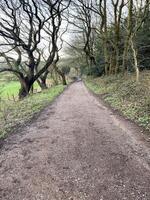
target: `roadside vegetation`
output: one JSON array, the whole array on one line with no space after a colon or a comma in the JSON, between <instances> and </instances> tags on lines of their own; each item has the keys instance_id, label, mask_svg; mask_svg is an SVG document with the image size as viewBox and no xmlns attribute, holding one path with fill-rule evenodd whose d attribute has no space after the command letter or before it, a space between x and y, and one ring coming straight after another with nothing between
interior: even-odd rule
<instances>
[{"instance_id":1,"label":"roadside vegetation","mask_svg":"<svg viewBox=\"0 0 150 200\"><path fill-rule=\"evenodd\" d=\"M33 94L27 97L20 101L21 100L14 101L14 99L10 100L6 99L5 96L0 96L0 138L4 137L8 133L13 131L13 128L19 127L23 125L27 122L28 122L37 114L44 108L52 102L59 94L63 92L64 88L64 86L62 85L58 85L56 86L52 86L51 88L44 90L43 91L39 93Z\"/></svg>"},{"instance_id":2,"label":"roadside vegetation","mask_svg":"<svg viewBox=\"0 0 150 200\"><path fill-rule=\"evenodd\" d=\"M149 130L150 130L150 73L147 71L141 73L141 77L139 82L135 82L135 75L131 74L127 76L120 76L122 75L114 76L114 75L106 77L106 76L95 78L89 77L86 81L86 83L87 87L102 98L114 108L121 112L123 115Z\"/></svg>"}]
</instances>

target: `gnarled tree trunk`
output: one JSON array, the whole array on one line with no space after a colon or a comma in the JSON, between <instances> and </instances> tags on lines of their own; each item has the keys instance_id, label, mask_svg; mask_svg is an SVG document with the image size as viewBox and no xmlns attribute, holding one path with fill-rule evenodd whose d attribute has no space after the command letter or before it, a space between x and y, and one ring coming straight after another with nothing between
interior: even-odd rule
<instances>
[{"instance_id":1,"label":"gnarled tree trunk","mask_svg":"<svg viewBox=\"0 0 150 200\"><path fill-rule=\"evenodd\" d=\"M38 84L42 90L47 89L46 80L41 78L38 80L37 81Z\"/></svg>"},{"instance_id":2,"label":"gnarled tree trunk","mask_svg":"<svg viewBox=\"0 0 150 200\"><path fill-rule=\"evenodd\" d=\"M65 74L61 73L63 74L61 76L63 85L67 85L66 77Z\"/></svg>"},{"instance_id":3,"label":"gnarled tree trunk","mask_svg":"<svg viewBox=\"0 0 150 200\"><path fill-rule=\"evenodd\" d=\"M47 69L46 72L42 75L41 75L37 81L42 90L49 88L47 86L47 82L46 84L47 77L49 73L49 72Z\"/></svg>"},{"instance_id":4,"label":"gnarled tree trunk","mask_svg":"<svg viewBox=\"0 0 150 200\"><path fill-rule=\"evenodd\" d=\"M27 77L23 78L25 79L20 79L21 89L20 87L19 94L19 99L22 99L28 95L29 95L30 90L33 84L33 83L30 79L29 81Z\"/></svg>"}]
</instances>

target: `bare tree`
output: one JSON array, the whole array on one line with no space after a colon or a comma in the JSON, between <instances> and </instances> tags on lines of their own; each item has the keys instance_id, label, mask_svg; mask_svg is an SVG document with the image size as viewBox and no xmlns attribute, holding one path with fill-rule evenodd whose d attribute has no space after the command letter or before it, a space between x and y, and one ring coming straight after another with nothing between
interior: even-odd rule
<instances>
[{"instance_id":1,"label":"bare tree","mask_svg":"<svg viewBox=\"0 0 150 200\"><path fill-rule=\"evenodd\" d=\"M0 18L0 26L1 24L0 32L0 36L4 42L1 45L1 47L5 47L5 52L2 52L1 55L5 54L5 60L7 53L7 57L18 48L18 57L17 61L18 65L9 65L8 68L0 68L0 72L6 71L13 72L19 79L21 84L21 88L19 93L19 97L22 98L26 96L30 91L33 84L43 73L45 73L54 60L57 49L57 43L59 35L60 28L62 23L62 13L67 9L70 4L70 1L60 0L56 0L52 1L48 0L41 0L37 1L33 0L9 0L2 0L0 3L0 10L2 14ZM44 38L49 38L49 44L50 51L46 59L46 61L43 67L39 69L39 63L40 57L38 51L39 47L40 49L44 43ZM24 66L22 66L21 60L24 60Z\"/></svg>"},{"instance_id":2,"label":"bare tree","mask_svg":"<svg viewBox=\"0 0 150 200\"><path fill-rule=\"evenodd\" d=\"M76 27L76 34L77 32L79 36L82 37L82 47L81 47L86 56L87 63L89 66L96 65L96 62L94 54L94 50L95 34L96 34L95 30L95 26L96 20L95 22L94 12L90 9L89 9L92 2L91 0L79 0L72 2L72 9L69 14L69 23Z\"/></svg>"},{"instance_id":3,"label":"bare tree","mask_svg":"<svg viewBox=\"0 0 150 200\"><path fill-rule=\"evenodd\" d=\"M124 6L126 5L125 0L113 0L111 1L113 6L114 24L114 31L115 35L114 44L115 54L115 58L113 64L115 68L114 69L114 73L117 73L118 72L120 63L119 64L120 56L120 36L121 22L122 14ZM111 69L113 67L112 65Z\"/></svg>"},{"instance_id":4,"label":"bare tree","mask_svg":"<svg viewBox=\"0 0 150 200\"><path fill-rule=\"evenodd\" d=\"M123 65L122 63L123 69L127 68L128 69L126 66L127 56L129 49L130 46L133 53L133 65L135 69L136 73L136 80L138 83L139 79L139 67L138 60L137 55L138 57L138 51L136 47L136 45L135 38L137 33L141 27L149 13L150 5L150 4L149 0L143 0L145 1L139 0L141 1L135 0L137 1L129 0L128 5L128 14L127 23L127 27L126 29L127 33L124 50L123 59Z\"/></svg>"}]
</instances>

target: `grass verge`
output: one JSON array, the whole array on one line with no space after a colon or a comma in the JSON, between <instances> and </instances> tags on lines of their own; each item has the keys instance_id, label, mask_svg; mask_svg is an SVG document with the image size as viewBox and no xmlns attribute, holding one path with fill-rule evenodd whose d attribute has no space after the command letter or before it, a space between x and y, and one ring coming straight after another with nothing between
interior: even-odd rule
<instances>
[{"instance_id":1,"label":"grass verge","mask_svg":"<svg viewBox=\"0 0 150 200\"><path fill-rule=\"evenodd\" d=\"M13 100L14 98L17 99L18 97L18 95L20 87L20 83L17 81L10 81L8 82L0 82L0 96L1 98L7 100L5 99L9 100ZM38 82L35 82L34 87L34 89L39 90L40 90L40 88L37 83Z\"/></svg>"},{"instance_id":2,"label":"grass verge","mask_svg":"<svg viewBox=\"0 0 150 200\"><path fill-rule=\"evenodd\" d=\"M94 92L96 94L101 95L102 98L114 108L121 112L121 113L129 119L130 119L136 122L141 126L145 127L146 129L150 131L150 72L141 72L140 76L140 80L139 83L136 83L135 78L136 77L132 74L125 77L119 76L121 75L115 76L110 76L98 78L87 78L85 82L88 88Z\"/></svg>"},{"instance_id":3,"label":"grass verge","mask_svg":"<svg viewBox=\"0 0 150 200\"><path fill-rule=\"evenodd\" d=\"M0 138L2 138L6 136L11 130L12 133L13 127L17 127L21 126L28 121L30 121L33 117L34 115L38 113L57 97L57 96L63 92L64 88L64 86L60 85L52 87L51 88L36 94L31 95L23 100L21 101L16 101L16 102L8 100L1 100L0 103Z\"/></svg>"}]
</instances>

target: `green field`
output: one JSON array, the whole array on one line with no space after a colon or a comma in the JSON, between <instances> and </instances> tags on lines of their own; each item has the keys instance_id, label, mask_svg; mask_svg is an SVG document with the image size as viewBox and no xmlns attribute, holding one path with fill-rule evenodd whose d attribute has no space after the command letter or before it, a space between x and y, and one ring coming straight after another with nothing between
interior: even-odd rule
<instances>
[{"instance_id":1,"label":"green field","mask_svg":"<svg viewBox=\"0 0 150 200\"><path fill-rule=\"evenodd\" d=\"M0 98L5 99L5 100L8 99L12 99L13 97L17 97L19 91L20 85L20 84L14 76L8 73L1 73L0 76Z\"/></svg>"},{"instance_id":2,"label":"green field","mask_svg":"<svg viewBox=\"0 0 150 200\"><path fill-rule=\"evenodd\" d=\"M15 99L13 98L17 99L18 97L19 90L20 88L20 84L19 82L14 80L15 81L7 81L3 82L5 81L0 81L0 97L3 99L9 99L7 100L11 99ZM34 89L39 90L40 90L40 88L36 82L34 85Z\"/></svg>"},{"instance_id":3,"label":"green field","mask_svg":"<svg viewBox=\"0 0 150 200\"><path fill-rule=\"evenodd\" d=\"M20 86L20 84L16 81L11 81L8 83L2 83L2 85L0 87L0 96L3 98L9 98L7 99L12 98L12 96L17 96Z\"/></svg>"}]
</instances>

